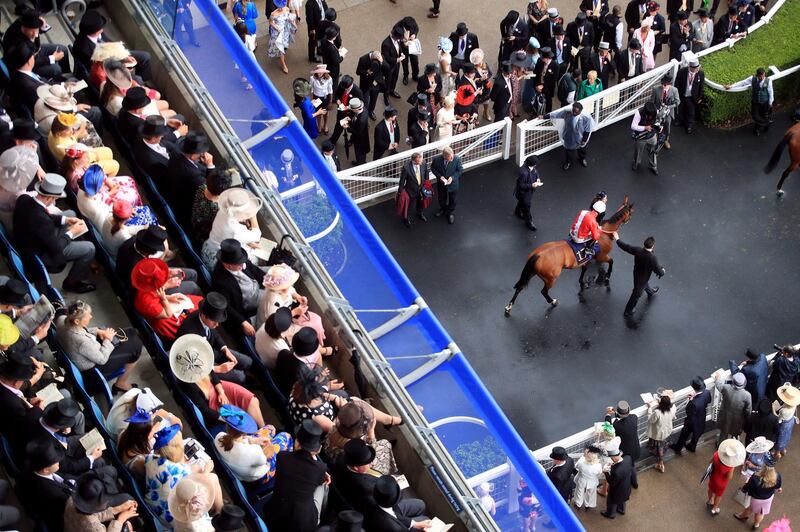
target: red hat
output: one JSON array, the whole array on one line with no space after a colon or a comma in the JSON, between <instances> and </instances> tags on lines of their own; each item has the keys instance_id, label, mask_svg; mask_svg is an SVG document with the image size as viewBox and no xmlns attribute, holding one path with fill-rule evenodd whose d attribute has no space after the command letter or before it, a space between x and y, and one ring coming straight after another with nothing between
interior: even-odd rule
<instances>
[{"instance_id":1,"label":"red hat","mask_svg":"<svg viewBox=\"0 0 800 532\"><path fill-rule=\"evenodd\" d=\"M475 91L472 86L468 84L463 85L459 86L456 92L456 103L461 106L468 106L472 104L475 98Z\"/></svg>"},{"instance_id":2,"label":"red hat","mask_svg":"<svg viewBox=\"0 0 800 532\"><path fill-rule=\"evenodd\" d=\"M129 201L122 199L116 199L113 204L112 212L115 217L119 219L126 219L131 217L133 210L133 206Z\"/></svg>"},{"instance_id":3,"label":"red hat","mask_svg":"<svg viewBox=\"0 0 800 532\"><path fill-rule=\"evenodd\" d=\"M169 276L169 269L166 263L160 259L146 258L137 263L131 274L131 283L135 289L145 291L154 291L162 287L166 282Z\"/></svg>"}]
</instances>

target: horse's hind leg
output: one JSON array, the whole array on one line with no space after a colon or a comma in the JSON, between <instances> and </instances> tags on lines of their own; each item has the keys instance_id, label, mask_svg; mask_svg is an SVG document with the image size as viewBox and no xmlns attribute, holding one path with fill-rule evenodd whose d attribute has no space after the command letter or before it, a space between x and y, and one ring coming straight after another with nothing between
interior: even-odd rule
<instances>
[{"instance_id":1,"label":"horse's hind leg","mask_svg":"<svg viewBox=\"0 0 800 532\"><path fill-rule=\"evenodd\" d=\"M549 294L549 289L553 287L555 283L555 278L547 278L543 279L544 285L541 291L542 294L545 298L548 303L552 306L557 306L559 300L552 298Z\"/></svg>"},{"instance_id":2,"label":"horse's hind leg","mask_svg":"<svg viewBox=\"0 0 800 532\"><path fill-rule=\"evenodd\" d=\"M510 314L516 299L521 291L520 289L515 289L515 290L514 294L509 302L506 306L504 312L504 313L506 317L510 316Z\"/></svg>"},{"instance_id":3,"label":"horse's hind leg","mask_svg":"<svg viewBox=\"0 0 800 532\"><path fill-rule=\"evenodd\" d=\"M587 268L586 264L581 267L581 273L579 279L579 284L581 291L587 288L587 283L584 282L584 278L586 273Z\"/></svg>"},{"instance_id":4,"label":"horse's hind leg","mask_svg":"<svg viewBox=\"0 0 800 532\"><path fill-rule=\"evenodd\" d=\"M781 178L777 186L777 194L779 197L784 195L784 192L782 188L784 182L792 172L796 169L798 165L793 162L782 174Z\"/></svg>"}]
</instances>

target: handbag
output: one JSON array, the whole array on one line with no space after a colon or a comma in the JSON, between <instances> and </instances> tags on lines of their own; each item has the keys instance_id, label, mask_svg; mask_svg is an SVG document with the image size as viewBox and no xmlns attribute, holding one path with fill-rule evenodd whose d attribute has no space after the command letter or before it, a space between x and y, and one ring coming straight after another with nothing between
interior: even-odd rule
<instances>
[{"instance_id":1,"label":"handbag","mask_svg":"<svg viewBox=\"0 0 800 532\"><path fill-rule=\"evenodd\" d=\"M704 483L710 476L711 473L713 468L713 463L709 463L701 479L700 480L700 484Z\"/></svg>"},{"instance_id":2,"label":"handbag","mask_svg":"<svg viewBox=\"0 0 800 532\"><path fill-rule=\"evenodd\" d=\"M741 487L743 488L737 489L733 497L734 501L738 503L745 508L749 508L751 501L751 496L745 491L745 487Z\"/></svg>"},{"instance_id":3,"label":"handbag","mask_svg":"<svg viewBox=\"0 0 800 532\"><path fill-rule=\"evenodd\" d=\"M284 248L284 240L288 238L293 239L292 235L285 234L281 239L278 246L277 246L271 251L267 265L271 266L282 263L290 267L294 267L294 265L298 260L290 250Z\"/></svg>"}]
</instances>

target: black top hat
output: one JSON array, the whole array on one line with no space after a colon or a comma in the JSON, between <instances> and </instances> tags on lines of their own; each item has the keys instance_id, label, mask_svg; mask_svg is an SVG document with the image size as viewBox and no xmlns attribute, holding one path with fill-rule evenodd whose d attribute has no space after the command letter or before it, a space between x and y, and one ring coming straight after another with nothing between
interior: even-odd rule
<instances>
[{"instance_id":1,"label":"black top hat","mask_svg":"<svg viewBox=\"0 0 800 532\"><path fill-rule=\"evenodd\" d=\"M324 152L330 152L335 150L333 143L329 140L326 140L322 142L321 146L321 150Z\"/></svg>"},{"instance_id":2,"label":"black top hat","mask_svg":"<svg viewBox=\"0 0 800 532\"><path fill-rule=\"evenodd\" d=\"M19 306L23 306L27 304L28 288L24 283L16 279L9 279L4 285L0 286L0 304Z\"/></svg>"},{"instance_id":3,"label":"black top hat","mask_svg":"<svg viewBox=\"0 0 800 532\"><path fill-rule=\"evenodd\" d=\"M684 11L679 11L677 14L677 19L680 20L688 20L688 13Z\"/></svg>"},{"instance_id":4,"label":"black top hat","mask_svg":"<svg viewBox=\"0 0 800 532\"><path fill-rule=\"evenodd\" d=\"M109 498L105 484L96 471L90 470L79 477L76 483L72 495L72 499L75 507L81 514L93 514L101 512L107 508L109 504Z\"/></svg>"},{"instance_id":5,"label":"black top hat","mask_svg":"<svg viewBox=\"0 0 800 532\"><path fill-rule=\"evenodd\" d=\"M323 434L323 431L319 424L310 419L306 419L296 428L295 435L296 441L302 449L308 452L317 452L321 447L321 438Z\"/></svg>"},{"instance_id":6,"label":"black top hat","mask_svg":"<svg viewBox=\"0 0 800 532\"><path fill-rule=\"evenodd\" d=\"M159 115L149 115L143 122L139 124L138 129L140 136L145 137L153 137L165 135L170 129L166 126L165 119Z\"/></svg>"},{"instance_id":7,"label":"black top hat","mask_svg":"<svg viewBox=\"0 0 800 532\"><path fill-rule=\"evenodd\" d=\"M268 318L267 322L272 321L272 325L278 333L282 333L288 330L292 324L292 317L291 310L287 307L280 307Z\"/></svg>"},{"instance_id":8,"label":"black top hat","mask_svg":"<svg viewBox=\"0 0 800 532\"><path fill-rule=\"evenodd\" d=\"M3 58L10 70L16 70L20 68L24 65L37 53L33 43L23 41L18 43L9 49Z\"/></svg>"},{"instance_id":9,"label":"black top hat","mask_svg":"<svg viewBox=\"0 0 800 532\"><path fill-rule=\"evenodd\" d=\"M422 109L417 111L417 120L420 121L427 121L430 115L429 111L426 109Z\"/></svg>"},{"instance_id":10,"label":"black top hat","mask_svg":"<svg viewBox=\"0 0 800 532\"><path fill-rule=\"evenodd\" d=\"M546 58L550 58L551 60L554 56L554 53L550 47L544 47L540 49L540 53L541 57Z\"/></svg>"},{"instance_id":11,"label":"black top hat","mask_svg":"<svg viewBox=\"0 0 800 532\"><path fill-rule=\"evenodd\" d=\"M104 28L108 20L96 10L87 10L84 14L79 23L79 31L84 34L93 34Z\"/></svg>"},{"instance_id":12,"label":"black top hat","mask_svg":"<svg viewBox=\"0 0 800 532\"><path fill-rule=\"evenodd\" d=\"M564 35L565 31L562 25L558 24L560 25L555 25L553 29L553 34L556 35Z\"/></svg>"},{"instance_id":13,"label":"black top hat","mask_svg":"<svg viewBox=\"0 0 800 532\"><path fill-rule=\"evenodd\" d=\"M565 460L569 457L564 447L559 446L555 446L551 451L550 458L556 460Z\"/></svg>"},{"instance_id":14,"label":"black top hat","mask_svg":"<svg viewBox=\"0 0 800 532\"><path fill-rule=\"evenodd\" d=\"M147 106L151 100L148 96L144 88L140 86L135 86L128 89L121 103L122 109L127 110L139 109Z\"/></svg>"},{"instance_id":15,"label":"black top hat","mask_svg":"<svg viewBox=\"0 0 800 532\"><path fill-rule=\"evenodd\" d=\"M703 8L699 8L695 13L700 17L708 17L708 10Z\"/></svg>"},{"instance_id":16,"label":"black top hat","mask_svg":"<svg viewBox=\"0 0 800 532\"><path fill-rule=\"evenodd\" d=\"M751 348L747 348L745 355L750 360L756 360L759 358L759 354Z\"/></svg>"},{"instance_id":17,"label":"black top hat","mask_svg":"<svg viewBox=\"0 0 800 532\"><path fill-rule=\"evenodd\" d=\"M375 483L373 491L373 497L377 505L384 508L392 508L399 500L401 492L400 488L396 480L390 475L382 475Z\"/></svg>"},{"instance_id":18,"label":"black top hat","mask_svg":"<svg viewBox=\"0 0 800 532\"><path fill-rule=\"evenodd\" d=\"M642 45L641 46L641 42L637 39L631 39L628 44L628 48L634 50L640 50Z\"/></svg>"},{"instance_id":19,"label":"black top hat","mask_svg":"<svg viewBox=\"0 0 800 532\"><path fill-rule=\"evenodd\" d=\"M199 154L207 152L209 148L209 144L205 134L195 131L190 131L177 142L177 148L184 154Z\"/></svg>"},{"instance_id":20,"label":"black top hat","mask_svg":"<svg viewBox=\"0 0 800 532\"><path fill-rule=\"evenodd\" d=\"M27 468L32 471L39 471L60 462L64 459L66 453L64 447L53 438L49 436L34 439L27 443L25 450Z\"/></svg>"},{"instance_id":21,"label":"black top hat","mask_svg":"<svg viewBox=\"0 0 800 532\"><path fill-rule=\"evenodd\" d=\"M510 73L512 70L512 63L509 61L503 61L500 68L502 73Z\"/></svg>"},{"instance_id":22,"label":"black top hat","mask_svg":"<svg viewBox=\"0 0 800 532\"><path fill-rule=\"evenodd\" d=\"M463 36L467 34L468 32L468 28L465 22L458 22L456 30L456 34L459 36Z\"/></svg>"},{"instance_id":23,"label":"black top hat","mask_svg":"<svg viewBox=\"0 0 800 532\"><path fill-rule=\"evenodd\" d=\"M464 74L472 73L476 72L476 68L475 68L474 64L467 62L469 63L464 63L461 68Z\"/></svg>"},{"instance_id":24,"label":"black top hat","mask_svg":"<svg viewBox=\"0 0 800 532\"><path fill-rule=\"evenodd\" d=\"M426 105L428 100L428 96L426 94L422 93L418 93L416 98L418 106L419 105Z\"/></svg>"},{"instance_id":25,"label":"black top hat","mask_svg":"<svg viewBox=\"0 0 800 532\"><path fill-rule=\"evenodd\" d=\"M30 353L14 349L6 352L6 361L0 364L0 376L10 379L17 380L28 380L35 372Z\"/></svg>"},{"instance_id":26,"label":"black top hat","mask_svg":"<svg viewBox=\"0 0 800 532\"><path fill-rule=\"evenodd\" d=\"M390 105L385 108L383 115L386 119L393 116L397 116L398 112L397 111L394 107Z\"/></svg>"},{"instance_id":27,"label":"black top hat","mask_svg":"<svg viewBox=\"0 0 800 532\"><path fill-rule=\"evenodd\" d=\"M736 16L738 12L737 8L733 6L730 6L728 10L728 15L731 16Z\"/></svg>"},{"instance_id":28,"label":"black top hat","mask_svg":"<svg viewBox=\"0 0 800 532\"><path fill-rule=\"evenodd\" d=\"M319 341L317 333L312 327L303 327L292 337L292 348L295 355L303 357L313 354L319 347Z\"/></svg>"},{"instance_id":29,"label":"black top hat","mask_svg":"<svg viewBox=\"0 0 800 532\"><path fill-rule=\"evenodd\" d=\"M371 464L375 460L376 450L361 439L357 438L355 439L350 439L344 446L345 465L352 467L357 467Z\"/></svg>"},{"instance_id":30,"label":"black top hat","mask_svg":"<svg viewBox=\"0 0 800 532\"><path fill-rule=\"evenodd\" d=\"M225 239L220 243L219 260L225 264L243 264L247 262L247 253L242 247L240 242L235 239Z\"/></svg>"},{"instance_id":31,"label":"black top hat","mask_svg":"<svg viewBox=\"0 0 800 532\"><path fill-rule=\"evenodd\" d=\"M35 141L40 139L42 135L37 128L35 122L32 120L24 118L16 118L13 122L12 136L14 140L29 141Z\"/></svg>"},{"instance_id":32,"label":"black top hat","mask_svg":"<svg viewBox=\"0 0 800 532\"><path fill-rule=\"evenodd\" d=\"M362 514L353 510L346 510L339 512L336 523L332 529L335 532L363 532L363 522L364 518Z\"/></svg>"},{"instance_id":33,"label":"black top hat","mask_svg":"<svg viewBox=\"0 0 800 532\"><path fill-rule=\"evenodd\" d=\"M666 73L661 79L661 83L664 84L672 84L673 78L672 80L672 76L670 73Z\"/></svg>"},{"instance_id":34,"label":"black top hat","mask_svg":"<svg viewBox=\"0 0 800 532\"><path fill-rule=\"evenodd\" d=\"M245 527L243 522L246 512L237 506L230 504L225 504L222 508L221 512L212 518L211 523L215 531L237 531Z\"/></svg>"},{"instance_id":35,"label":"black top hat","mask_svg":"<svg viewBox=\"0 0 800 532\"><path fill-rule=\"evenodd\" d=\"M40 14L37 10L29 9L24 11L19 18L22 27L34 29L38 29L44 26Z\"/></svg>"},{"instance_id":36,"label":"black top hat","mask_svg":"<svg viewBox=\"0 0 800 532\"><path fill-rule=\"evenodd\" d=\"M136 246L140 251L151 254L163 251L165 250L165 241L168 235L167 235L166 231L159 226L151 225L144 230L137 233L135 242Z\"/></svg>"},{"instance_id":37,"label":"black top hat","mask_svg":"<svg viewBox=\"0 0 800 532\"><path fill-rule=\"evenodd\" d=\"M694 391L696 392L700 392L704 390L705 389L705 385L704 381L701 377L697 376L691 380L691 385Z\"/></svg>"},{"instance_id":38,"label":"black top hat","mask_svg":"<svg viewBox=\"0 0 800 532\"><path fill-rule=\"evenodd\" d=\"M392 28L391 35L394 38L399 40L400 39L404 38L405 34L405 31L402 25L397 25Z\"/></svg>"},{"instance_id":39,"label":"black top hat","mask_svg":"<svg viewBox=\"0 0 800 532\"><path fill-rule=\"evenodd\" d=\"M64 398L56 402L51 403L45 407L42 417L43 422L50 427L58 429L63 429L72 428L75 424L77 420L77 416L80 411L77 403L71 399Z\"/></svg>"},{"instance_id":40,"label":"black top hat","mask_svg":"<svg viewBox=\"0 0 800 532\"><path fill-rule=\"evenodd\" d=\"M585 12L581 11L577 13L575 21L585 21L587 18Z\"/></svg>"},{"instance_id":41,"label":"black top hat","mask_svg":"<svg viewBox=\"0 0 800 532\"><path fill-rule=\"evenodd\" d=\"M200 311L202 315L211 320L218 322L224 322L227 318L227 312L228 302L226 298L223 294L216 292L209 292L200 304Z\"/></svg>"}]
</instances>

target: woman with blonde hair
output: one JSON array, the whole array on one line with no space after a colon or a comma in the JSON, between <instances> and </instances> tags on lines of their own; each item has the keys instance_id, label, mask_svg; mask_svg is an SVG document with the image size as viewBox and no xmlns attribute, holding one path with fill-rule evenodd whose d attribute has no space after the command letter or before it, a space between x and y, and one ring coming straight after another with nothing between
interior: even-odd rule
<instances>
[{"instance_id":1,"label":"woman with blonde hair","mask_svg":"<svg viewBox=\"0 0 800 532\"><path fill-rule=\"evenodd\" d=\"M598 79L598 73L594 70L590 70L587 74L587 78L580 83L575 97L575 101L579 100L598 93L604 89L602 81Z\"/></svg>"},{"instance_id":2,"label":"woman with blonde hair","mask_svg":"<svg viewBox=\"0 0 800 532\"><path fill-rule=\"evenodd\" d=\"M584 450L583 456L581 456L575 465L578 474L574 477L575 487L573 499L575 507L579 509L583 507L586 511L596 507L597 491L603 468L600 462L600 451L597 447L591 446Z\"/></svg>"},{"instance_id":3,"label":"woman with blonde hair","mask_svg":"<svg viewBox=\"0 0 800 532\"><path fill-rule=\"evenodd\" d=\"M114 158L113 152L110 148L103 146L92 148L82 143L83 139L88 135L86 122L80 122L75 114L67 113L59 113L53 122L48 139L48 146L59 163L63 162L68 148L78 145L79 150L86 153L88 164L99 164L107 176L116 176L119 171L120 165ZM68 180L70 176L65 176Z\"/></svg>"},{"instance_id":4,"label":"woman with blonde hair","mask_svg":"<svg viewBox=\"0 0 800 532\"><path fill-rule=\"evenodd\" d=\"M470 54L470 61L475 67L476 72L475 83L477 90L475 104L483 111L482 115L485 120L491 123L492 119L489 113L491 102L489 97L493 83L493 73L485 59L485 54L482 49L476 48Z\"/></svg>"},{"instance_id":5,"label":"woman with blonde hair","mask_svg":"<svg viewBox=\"0 0 800 532\"><path fill-rule=\"evenodd\" d=\"M774 457L768 455L765 461L764 469L753 475L743 489L751 498L750 506L739 513L734 513L734 517L739 520L746 522L752 514L754 517L752 528L754 530L758 529L765 516L770 513L772 502L776 493L782 493L782 482L781 475L775 469L776 462Z\"/></svg>"},{"instance_id":6,"label":"woman with blonde hair","mask_svg":"<svg viewBox=\"0 0 800 532\"><path fill-rule=\"evenodd\" d=\"M637 39L641 44L641 49L643 70L646 72L654 68L655 64L654 54L655 42L655 32L652 28L653 22L653 17L646 17L641 21L641 25L633 33L632 39Z\"/></svg>"},{"instance_id":7,"label":"woman with blonde hair","mask_svg":"<svg viewBox=\"0 0 800 532\"><path fill-rule=\"evenodd\" d=\"M451 94L449 94L443 98L443 105L436 115L437 139L441 139L451 137L453 134L453 126L460 121L455 118L455 97Z\"/></svg>"}]
</instances>

